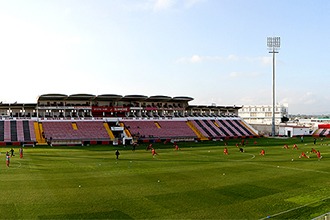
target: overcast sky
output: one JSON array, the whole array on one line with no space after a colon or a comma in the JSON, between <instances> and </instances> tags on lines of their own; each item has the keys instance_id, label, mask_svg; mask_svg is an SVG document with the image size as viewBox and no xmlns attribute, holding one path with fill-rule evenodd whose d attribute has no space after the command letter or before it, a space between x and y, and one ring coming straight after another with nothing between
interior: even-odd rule
<instances>
[{"instance_id":1,"label":"overcast sky","mask_svg":"<svg viewBox=\"0 0 330 220\"><path fill-rule=\"evenodd\" d=\"M0 88L0 101L6 102L35 103L39 95L51 93L71 94L84 93L90 94L147 95L188 96L195 99L189 104L200 105L258 105L263 104L272 105L272 55L267 51L266 39L270 36L281 36L281 48L276 57L276 102L289 104L289 114L330 113L329 77L330 69L329 53L330 49L330 1L320 0L152 0L0 0L0 69L2 80Z\"/></svg>"}]
</instances>

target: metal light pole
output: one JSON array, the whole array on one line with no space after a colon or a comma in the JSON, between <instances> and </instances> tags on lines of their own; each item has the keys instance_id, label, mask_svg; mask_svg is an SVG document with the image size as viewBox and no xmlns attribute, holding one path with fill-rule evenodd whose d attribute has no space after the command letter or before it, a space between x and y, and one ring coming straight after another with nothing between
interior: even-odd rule
<instances>
[{"instance_id":1,"label":"metal light pole","mask_svg":"<svg viewBox=\"0 0 330 220\"><path fill-rule=\"evenodd\" d=\"M273 70L272 89L272 135L274 138L275 134L275 54L279 52L278 51L280 48L280 37L267 37L267 45L269 52L273 54Z\"/></svg>"}]
</instances>

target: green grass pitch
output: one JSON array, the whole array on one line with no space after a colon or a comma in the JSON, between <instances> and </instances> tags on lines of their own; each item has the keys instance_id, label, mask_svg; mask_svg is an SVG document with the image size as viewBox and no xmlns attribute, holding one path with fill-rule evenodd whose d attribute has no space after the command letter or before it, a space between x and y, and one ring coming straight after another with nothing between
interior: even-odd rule
<instances>
[{"instance_id":1,"label":"green grass pitch","mask_svg":"<svg viewBox=\"0 0 330 220\"><path fill-rule=\"evenodd\" d=\"M244 148L245 152L241 153L235 145L240 139L228 140L229 155L223 155L224 142L214 141L199 143L179 143L180 151L174 151L172 144L153 143L158 154L154 159L150 151L146 151L146 145L140 144L134 153L130 147L116 146L62 147L24 147L24 159L19 158L18 147L14 147L15 154L8 169L5 163L5 153L10 147L1 147L0 163L0 208L1 218L12 219L263 219L267 218L284 219L310 219L330 211L330 140L325 138L322 142L319 138L314 146L312 137L306 137L302 144L299 138L281 139L262 138L256 139L248 139L249 143ZM320 151L323 157L320 161L310 151L312 147ZM121 150L119 160L115 159L115 149ZM298 158L303 150L310 158ZM266 156L259 155L261 149L265 149ZM298 150L291 149L294 143L298 145ZM282 149L286 142L290 149Z\"/></svg>"}]
</instances>

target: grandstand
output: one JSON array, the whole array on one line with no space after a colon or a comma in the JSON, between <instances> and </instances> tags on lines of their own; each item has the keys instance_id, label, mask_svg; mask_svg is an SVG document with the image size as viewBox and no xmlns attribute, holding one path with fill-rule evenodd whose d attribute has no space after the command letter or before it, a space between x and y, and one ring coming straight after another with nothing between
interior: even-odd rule
<instances>
[{"instance_id":1,"label":"grandstand","mask_svg":"<svg viewBox=\"0 0 330 220\"><path fill-rule=\"evenodd\" d=\"M125 96L110 94L101 95L81 94L68 95L60 94L45 94L38 97L37 103L21 104L0 104L0 145L24 145L32 144L71 145L103 144L122 143L126 141L157 142L168 140L185 141L216 140L232 138L249 138L258 137L258 132L237 115L240 106L202 106L188 105L194 98L182 96L177 97L159 96L129 95Z\"/></svg>"},{"instance_id":2,"label":"grandstand","mask_svg":"<svg viewBox=\"0 0 330 220\"><path fill-rule=\"evenodd\" d=\"M329 137L330 135L330 124L319 124L318 127L317 131L316 129L315 132L314 131L313 136L324 137Z\"/></svg>"}]
</instances>

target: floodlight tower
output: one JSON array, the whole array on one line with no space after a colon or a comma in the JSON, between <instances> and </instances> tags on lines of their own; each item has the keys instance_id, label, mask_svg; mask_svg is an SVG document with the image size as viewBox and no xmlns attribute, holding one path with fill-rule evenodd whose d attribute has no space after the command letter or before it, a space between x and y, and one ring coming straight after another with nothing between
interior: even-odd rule
<instances>
[{"instance_id":1,"label":"floodlight tower","mask_svg":"<svg viewBox=\"0 0 330 220\"><path fill-rule=\"evenodd\" d=\"M275 134L275 54L279 52L278 51L280 48L280 37L267 37L267 45L269 52L273 54L273 62L272 87L272 135L274 138Z\"/></svg>"}]
</instances>

